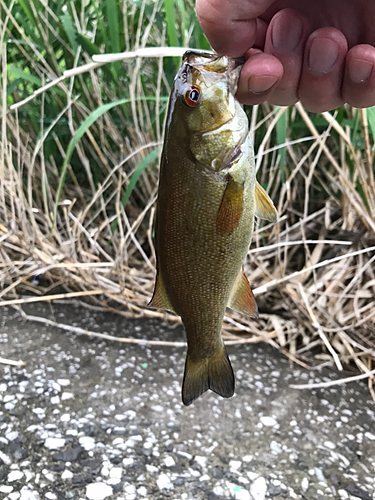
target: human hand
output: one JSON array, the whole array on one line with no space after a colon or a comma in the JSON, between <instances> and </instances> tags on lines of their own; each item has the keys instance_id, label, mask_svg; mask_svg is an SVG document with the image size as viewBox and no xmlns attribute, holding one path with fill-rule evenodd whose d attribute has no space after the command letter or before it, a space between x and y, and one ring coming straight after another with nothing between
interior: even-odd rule
<instances>
[{"instance_id":1,"label":"human hand","mask_svg":"<svg viewBox=\"0 0 375 500\"><path fill-rule=\"evenodd\" d=\"M291 105L299 100L308 111L320 112L337 108L346 102L356 107L366 107L375 105L375 0L196 0L196 12L203 30L214 49L219 53L234 56L245 55L247 60L241 72L237 94L238 99L245 104L256 104L266 101L279 105Z\"/></svg>"}]
</instances>

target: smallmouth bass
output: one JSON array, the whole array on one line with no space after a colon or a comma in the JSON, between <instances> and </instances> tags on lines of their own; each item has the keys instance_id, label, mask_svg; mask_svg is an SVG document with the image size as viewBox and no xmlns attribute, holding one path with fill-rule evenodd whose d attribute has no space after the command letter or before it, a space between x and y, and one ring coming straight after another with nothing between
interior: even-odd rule
<instances>
[{"instance_id":1,"label":"smallmouth bass","mask_svg":"<svg viewBox=\"0 0 375 500\"><path fill-rule=\"evenodd\" d=\"M226 398L233 396L235 384L233 371L221 336L222 322L227 306L251 317L256 317L258 313L256 303L242 266L251 241L255 215L274 222L278 219L276 209L263 188L256 182L254 157L249 137L249 126L247 116L234 96L242 64L238 60L199 51L187 51L175 79L170 98L161 160L156 217L155 242L157 261L157 274L154 294L149 306L168 310L180 315L186 331L188 347L182 391L182 401L187 406L209 389Z\"/></svg>"}]
</instances>

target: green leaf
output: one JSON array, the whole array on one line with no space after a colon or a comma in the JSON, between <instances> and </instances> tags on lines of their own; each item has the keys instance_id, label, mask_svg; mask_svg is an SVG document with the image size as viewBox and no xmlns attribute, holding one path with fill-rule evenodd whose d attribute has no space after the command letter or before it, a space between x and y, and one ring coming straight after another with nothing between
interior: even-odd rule
<instances>
[{"instance_id":1,"label":"green leaf","mask_svg":"<svg viewBox=\"0 0 375 500\"><path fill-rule=\"evenodd\" d=\"M370 131L375 141L375 106L372 107L366 109L366 110L368 122L370 127Z\"/></svg>"},{"instance_id":2,"label":"green leaf","mask_svg":"<svg viewBox=\"0 0 375 500\"><path fill-rule=\"evenodd\" d=\"M124 104L132 103L132 99L127 98L102 105L90 114L84 121L77 130L75 134L70 141L66 151L66 154L63 162L60 176L59 185L57 190L54 213L54 223L56 223L56 217L58 206L64 185L68 166L76 146L81 138L83 137L86 132L95 121L106 112L115 107ZM152 96L135 99L137 100L156 101L156 97L150 97ZM159 101L167 101L169 97L160 97Z\"/></svg>"},{"instance_id":3,"label":"green leaf","mask_svg":"<svg viewBox=\"0 0 375 500\"><path fill-rule=\"evenodd\" d=\"M141 175L148 165L158 157L158 149L156 148L143 159L137 166L130 179L129 183L120 203L124 206L126 205L134 188L138 181ZM113 234L116 229L118 224L118 218L116 217L113 222L111 230Z\"/></svg>"},{"instance_id":4,"label":"green leaf","mask_svg":"<svg viewBox=\"0 0 375 500\"><path fill-rule=\"evenodd\" d=\"M11 65L7 69L7 71L8 75L12 75L23 80L25 80L31 83L35 84L39 87L43 85L42 80L38 77L27 72L21 69Z\"/></svg>"},{"instance_id":5,"label":"green leaf","mask_svg":"<svg viewBox=\"0 0 375 500\"><path fill-rule=\"evenodd\" d=\"M76 53L78 48L77 39L77 30L75 25L74 25L70 16L67 12L60 17L61 22L64 27L67 36L71 47L74 52Z\"/></svg>"},{"instance_id":6,"label":"green leaf","mask_svg":"<svg viewBox=\"0 0 375 500\"><path fill-rule=\"evenodd\" d=\"M168 36L169 46L174 47L178 47L179 45L178 37L177 33L176 20L174 6L174 0L164 0L164 4L166 13L167 31ZM173 59L177 70L179 69L180 63L180 59L176 57Z\"/></svg>"},{"instance_id":7,"label":"green leaf","mask_svg":"<svg viewBox=\"0 0 375 500\"><path fill-rule=\"evenodd\" d=\"M108 26L108 38L111 44L111 48L112 52L116 53L121 52L120 34L118 12L118 4L117 0L107 0L106 3L107 16ZM115 80L118 81L118 76L120 65L118 62L111 65L113 72Z\"/></svg>"}]
</instances>

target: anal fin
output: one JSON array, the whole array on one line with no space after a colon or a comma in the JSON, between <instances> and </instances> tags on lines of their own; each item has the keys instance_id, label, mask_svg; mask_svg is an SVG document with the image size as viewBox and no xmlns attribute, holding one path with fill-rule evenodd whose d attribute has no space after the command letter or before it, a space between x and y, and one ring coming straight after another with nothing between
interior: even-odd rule
<instances>
[{"instance_id":1,"label":"anal fin","mask_svg":"<svg viewBox=\"0 0 375 500\"><path fill-rule=\"evenodd\" d=\"M228 174L228 181L217 216L217 226L219 231L223 234L227 234L233 231L238 225L240 221L243 210L243 197L244 185L238 183Z\"/></svg>"},{"instance_id":2,"label":"anal fin","mask_svg":"<svg viewBox=\"0 0 375 500\"><path fill-rule=\"evenodd\" d=\"M243 269L241 269L238 275L235 283L233 287L231 295L227 306L247 316L252 317L258 317L258 310L256 302L249 283L246 276L243 271Z\"/></svg>"},{"instance_id":3,"label":"anal fin","mask_svg":"<svg viewBox=\"0 0 375 500\"><path fill-rule=\"evenodd\" d=\"M277 211L272 201L267 193L261 185L256 181L254 197L255 205L255 216L259 217L259 218L267 220L271 222L276 222L278 217Z\"/></svg>"},{"instance_id":4,"label":"anal fin","mask_svg":"<svg viewBox=\"0 0 375 500\"><path fill-rule=\"evenodd\" d=\"M160 272L157 273L155 288L154 291L153 296L147 307L162 309L169 311L174 313L175 312L166 291L164 281Z\"/></svg>"}]
</instances>

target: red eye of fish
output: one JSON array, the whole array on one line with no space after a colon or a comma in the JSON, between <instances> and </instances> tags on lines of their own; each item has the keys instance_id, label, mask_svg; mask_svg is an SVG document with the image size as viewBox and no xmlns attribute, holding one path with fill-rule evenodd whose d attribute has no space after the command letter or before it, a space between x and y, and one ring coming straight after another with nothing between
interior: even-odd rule
<instances>
[{"instance_id":1,"label":"red eye of fish","mask_svg":"<svg viewBox=\"0 0 375 500\"><path fill-rule=\"evenodd\" d=\"M200 92L196 87L192 87L189 91L186 92L185 97L185 102L188 106L193 107L197 106L198 102L199 104L200 96Z\"/></svg>"}]
</instances>

